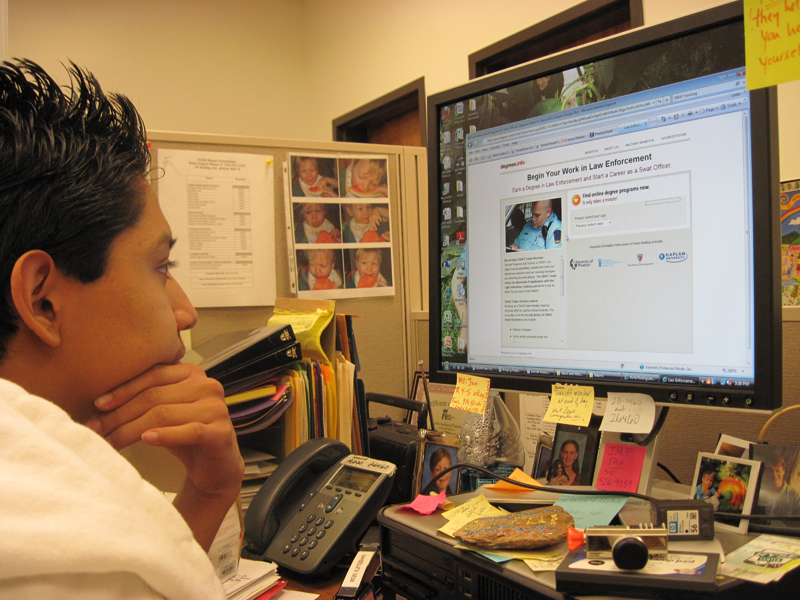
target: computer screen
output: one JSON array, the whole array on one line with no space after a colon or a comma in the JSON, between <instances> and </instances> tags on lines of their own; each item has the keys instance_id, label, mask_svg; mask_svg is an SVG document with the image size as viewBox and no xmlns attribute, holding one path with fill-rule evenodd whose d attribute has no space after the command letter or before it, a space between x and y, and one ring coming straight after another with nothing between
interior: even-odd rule
<instances>
[{"instance_id":1,"label":"computer screen","mask_svg":"<svg viewBox=\"0 0 800 600\"><path fill-rule=\"evenodd\" d=\"M577 48L431 96L428 101L431 240L431 379L452 382L459 371L490 377L494 388L548 392L554 382L593 385L599 397L610 391L646 392L659 402L747 409L773 409L780 406L781 357L776 99L774 89L747 91L741 3L735 3Z\"/></svg>"}]
</instances>

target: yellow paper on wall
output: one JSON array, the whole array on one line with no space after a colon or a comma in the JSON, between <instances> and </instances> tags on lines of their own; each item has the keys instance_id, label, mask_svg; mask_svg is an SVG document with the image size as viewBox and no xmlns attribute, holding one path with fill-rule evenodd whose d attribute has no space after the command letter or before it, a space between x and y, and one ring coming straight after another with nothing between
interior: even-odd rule
<instances>
[{"instance_id":1,"label":"yellow paper on wall","mask_svg":"<svg viewBox=\"0 0 800 600\"><path fill-rule=\"evenodd\" d=\"M753 90L800 78L800 0L744 0L744 15L747 89Z\"/></svg>"},{"instance_id":2,"label":"yellow paper on wall","mask_svg":"<svg viewBox=\"0 0 800 600\"><path fill-rule=\"evenodd\" d=\"M471 412L481 414L484 412L488 396L490 384L490 379L477 376L459 373L457 377L457 382L450 405L450 407L458 408Z\"/></svg>"},{"instance_id":3,"label":"yellow paper on wall","mask_svg":"<svg viewBox=\"0 0 800 600\"><path fill-rule=\"evenodd\" d=\"M543 421L570 424L580 426L585 426L589 424L591 418L594 401L594 391L592 386L585 386L554 384L552 387L551 400Z\"/></svg>"}]
</instances>

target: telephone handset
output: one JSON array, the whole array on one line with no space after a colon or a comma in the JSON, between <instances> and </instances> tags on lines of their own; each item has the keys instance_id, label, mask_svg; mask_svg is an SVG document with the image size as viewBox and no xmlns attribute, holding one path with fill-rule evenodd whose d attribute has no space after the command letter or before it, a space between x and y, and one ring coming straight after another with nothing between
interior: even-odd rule
<instances>
[{"instance_id":1,"label":"telephone handset","mask_svg":"<svg viewBox=\"0 0 800 600\"><path fill-rule=\"evenodd\" d=\"M326 575L345 555L357 553L357 543L385 502L392 488L396 468L394 464L351 454L346 444L327 438L318 438L306 442L286 457L261 488L245 513L244 545L242 554L245 558L273 561L279 565L306 575Z\"/></svg>"}]
</instances>

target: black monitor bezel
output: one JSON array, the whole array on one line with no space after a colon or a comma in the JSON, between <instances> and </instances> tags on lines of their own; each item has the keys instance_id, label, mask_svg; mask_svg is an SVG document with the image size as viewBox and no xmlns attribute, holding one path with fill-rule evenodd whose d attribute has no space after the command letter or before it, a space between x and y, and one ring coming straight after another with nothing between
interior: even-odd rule
<instances>
[{"instance_id":1,"label":"black monitor bezel","mask_svg":"<svg viewBox=\"0 0 800 600\"><path fill-rule=\"evenodd\" d=\"M649 394L660 404L771 411L781 407L782 369L782 325L780 283L780 231L777 90L772 87L750 91L752 148L760 150L752 153L752 179L754 198L753 224L754 229L755 355L755 389L747 391L699 385L653 385L619 382L608 383L592 382L596 396L604 396L609 392L637 392ZM744 23L742 2L734 2L653 26L634 30L484 77L427 97L428 138L429 248L429 374L432 382L454 384L458 373L442 370L441 341L440 255L441 243L439 181L439 111L441 107L580 65L708 29L736 22ZM491 388L500 390L549 393L553 383L589 383L545 377L521 377L479 374L491 377Z\"/></svg>"}]
</instances>

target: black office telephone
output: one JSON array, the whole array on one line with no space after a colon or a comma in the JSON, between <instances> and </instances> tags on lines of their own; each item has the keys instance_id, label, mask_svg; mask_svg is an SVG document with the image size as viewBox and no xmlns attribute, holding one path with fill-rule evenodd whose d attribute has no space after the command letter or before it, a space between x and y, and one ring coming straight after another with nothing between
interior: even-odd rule
<instances>
[{"instance_id":1,"label":"black office telephone","mask_svg":"<svg viewBox=\"0 0 800 600\"><path fill-rule=\"evenodd\" d=\"M243 558L269 560L298 573L306 575L325 575L346 555L356 553L358 541L372 522L385 502L392 488L396 467L391 463L353 454L345 444L328 438L318 438L307 442L288 455L261 488L245 513Z\"/></svg>"}]
</instances>

